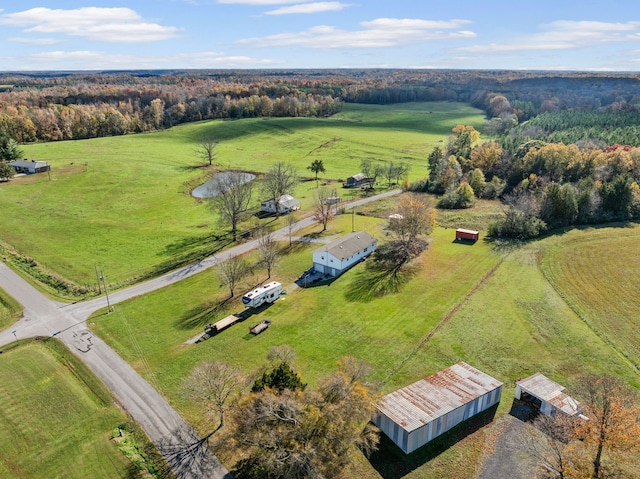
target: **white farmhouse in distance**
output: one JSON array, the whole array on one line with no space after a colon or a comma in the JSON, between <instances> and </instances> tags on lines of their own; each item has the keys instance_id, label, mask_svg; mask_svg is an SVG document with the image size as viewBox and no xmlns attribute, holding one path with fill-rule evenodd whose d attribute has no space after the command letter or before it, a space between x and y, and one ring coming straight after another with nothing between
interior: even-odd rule
<instances>
[{"instance_id":1,"label":"white farmhouse in distance","mask_svg":"<svg viewBox=\"0 0 640 479\"><path fill-rule=\"evenodd\" d=\"M300 207L300 201L297 200L292 196L288 194L284 194L278 198L278 214L285 214L290 213L299 209ZM273 199L261 202L261 211L269 213L276 213L276 208L275 201Z\"/></svg>"},{"instance_id":2,"label":"white farmhouse in distance","mask_svg":"<svg viewBox=\"0 0 640 479\"><path fill-rule=\"evenodd\" d=\"M336 277L358 262L370 255L377 248L377 240L367 233L363 231L358 231L346 235L328 244L317 249L313 253L313 269L317 272Z\"/></svg>"}]
</instances>

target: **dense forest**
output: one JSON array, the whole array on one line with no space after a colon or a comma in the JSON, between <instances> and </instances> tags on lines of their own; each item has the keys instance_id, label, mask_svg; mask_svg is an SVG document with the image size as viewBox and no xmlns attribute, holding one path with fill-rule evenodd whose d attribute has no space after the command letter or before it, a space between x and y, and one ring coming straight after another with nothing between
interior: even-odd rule
<instances>
[{"instance_id":1,"label":"dense forest","mask_svg":"<svg viewBox=\"0 0 640 479\"><path fill-rule=\"evenodd\" d=\"M472 127L461 125L455 128L445 149L436 148L429 156L429 177L411 188L440 194L440 208L463 208L471 206L478 197L502 199L507 206L504 220L492 226L490 233L498 237L532 238L551 228L575 224L640 218L640 74L618 73L428 70L344 70L242 71L170 71L7 73L0 75L0 159L13 160L20 153L19 143L100 137L157 130L185 122L223 118L329 116L340 111L345 102L381 104L421 101L468 102L486 112L488 118L482 132L484 138Z\"/></svg>"},{"instance_id":2,"label":"dense forest","mask_svg":"<svg viewBox=\"0 0 640 479\"><path fill-rule=\"evenodd\" d=\"M313 70L275 71L207 71L159 71L84 73L7 73L0 75L0 129L5 139L12 138L19 142L50 141L120 135L162 129L181 123L216 118L243 118L269 116L328 116L340 111L343 102L382 104L419 101L446 101L469 102L485 111L492 120L487 127L497 134L544 113L579 110L587 112L622 111L633 113L640 109L640 76L632 74L614 74L436 70ZM621 136L635 141L610 140L615 133L602 139L606 142L640 145L630 124L617 125ZM520 136L538 137L548 132L548 125L540 123L520 132ZM590 135L584 131L567 131L566 136L559 135L558 141ZM637 121L637 117L629 116L628 122ZM572 128L578 130L582 127L574 124ZM591 129L600 126L591 122Z\"/></svg>"}]
</instances>

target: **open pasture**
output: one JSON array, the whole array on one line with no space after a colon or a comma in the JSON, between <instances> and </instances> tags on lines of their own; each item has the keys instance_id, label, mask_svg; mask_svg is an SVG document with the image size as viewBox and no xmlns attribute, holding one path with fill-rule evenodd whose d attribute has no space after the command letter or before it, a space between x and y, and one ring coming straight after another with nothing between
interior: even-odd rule
<instances>
[{"instance_id":1,"label":"open pasture","mask_svg":"<svg viewBox=\"0 0 640 479\"><path fill-rule=\"evenodd\" d=\"M190 191L208 178L217 169L237 168L263 173L277 161L293 162L300 175L313 176L306 168L315 159L323 160L327 173L320 178L343 179L358 172L361 159L405 161L413 166L409 177L416 179L426 175L426 157L435 144L444 146L452 127L461 122L480 128L483 118L479 110L456 103L421 103L386 106L346 104L343 112L330 118L263 118L232 121L210 121L182 125L163 132L86 140L24 145L27 158L49 161L52 165L51 179L43 174L20 178L0 186L0 208L5 212L0 219L0 239L24 255L33 258L50 270L81 285L96 286L95 264L103 268L107 279L114 287L194 261L228 244L227 228L219 225L207 202L191 198ZM208 131L219 140L216 169L206 168L195 153L198 138ZM314 183L301 183L296 193L307 208L311 205ZM254 226L258 219L252 218L243 228ZM256 211L261 199L259 193L254 196Z\"/></svg>"},{"instance_id":2,"label":"open pasture","mask_svg":"<svg viewBox=\"0 0 640 479\"><path fill-rule=\"evenodd\" d=\"M572 309L595 333L608 343L640 373L640 292L638 242L640 238L640 227L635 224L621 224L610 228L598 227L583 228L570 231L561 236L549 238L541 266L546 278ZM635 383L640 386L640 378L636 377Z\"/></svg>"},{"instance_id":3,"label":"open pasture","mask_svg":"<svg viewBox=\"0 0 640 479\"><path fill-rule=\"evenodd\" d=\"M271 346L289 343L297 352L296 368L305 380L312 383L332 368L340 357L348 354L367 360L374 368L373 380L379 381L383 392L389 392L463 359L506 383L498 417L509 412L515 379L540 371L570 388L577 376L584 373L613 374L637 384L637 372L629 360L616 352L618 336L613 329L598 332L583 320L546 277L547 255L562 255L562 244L569 245L578 231L523 244L501 245L483 241L470 245L455 244L453 229L435 228L429 248L413 268L396 284L370 274L364 262L330 284L303 289L290 287L295 277L311 264L311 251L318 245L298 243L284 256L273 277L290 290L283 300L198 345L187 345L183 342L202 331L202 325L244 308L236 300L216 309L227 295L212 270L141 298L137 298L117 306L115 314L93 316L90 326L165 394L188 420L202 428L201 433L210 432L201 421L200 409L181 394L181 384L192 367L203 359L218 359L232 363L251 373L266 363L265 356ZM493 433L493 424L423 463L401 460L408 471L406 477L473 478L482 460L482 452ZM623 229L630 236L626 240L616 227L598 229L611 246L623 245L640 235L639 227ZM382 220L356 215L357 226L385 239ZM349 233L351 218L347 214L332 222L326 236ZM352 477L380 477L367 460L357 461ZM274 321L268 331L256 337L248 334L248 327L264 319ZM260 270L244 286L243 292L267 276ZM593 281L616 282L619 278L593 277ZM637 289L639 278L628 279ZM628 322L636 323L638 313ZM567 281L562 287L573 288Z\"/></svg>"},{"instance_id":4,"label":"open pasture","mask_svg":"<svg viewBox=\"0 0 640 479\"><path fill-rule=\"evenodd\" d=\"M109 392L62 346L51 344L52 340L46 345L40 342L26 342L4 351L0 356L0 471L2 478L43 478L62 477L79 479L88 477L110 479L117 477L134 477L135 469L110 439L115 428L128 420L125 414L113 405Z\"/></svg>"}]
</instances>

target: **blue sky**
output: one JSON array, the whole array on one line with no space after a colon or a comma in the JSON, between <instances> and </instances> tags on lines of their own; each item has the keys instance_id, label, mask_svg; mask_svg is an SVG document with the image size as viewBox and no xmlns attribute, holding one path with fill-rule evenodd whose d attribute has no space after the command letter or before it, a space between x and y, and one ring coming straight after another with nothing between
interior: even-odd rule
<instances>
[{"instance_id":1,"label":"blue sky","mask_svg":"<svg viewBox=\"0 0 640 479\"><path fill-rule=\"evenodd\" d=\"M633 0L552 1L384 0L157 0L116 2L96 0L62 0L37 2L23 0L0 2L0 70L70 70L224 68L420 68L584 70L640 71L640 4Z\"/></svg>"}]
</instances>

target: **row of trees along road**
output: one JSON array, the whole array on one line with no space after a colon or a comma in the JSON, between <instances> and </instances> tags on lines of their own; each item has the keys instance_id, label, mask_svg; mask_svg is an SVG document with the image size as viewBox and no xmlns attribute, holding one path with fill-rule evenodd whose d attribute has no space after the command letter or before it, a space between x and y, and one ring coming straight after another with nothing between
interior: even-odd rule
<instances>
[{"instance_id":1,"label":"row of trees along road","mask_svg":"<svg viewBox=\"0 0 640 479\"><path fill-rule=\"evenodd\" d=\"M358 447L367 453L375 449L378 442L378 430L369 422L373 414L377 394L373 385L365 381L370 369L368 365L351 357L343 358L338 365L338 370L320 380L315 388L307 387L293 368L294 356L292 349L287 345L272 348L268 356L270 366L248 378L243 378L237 369L219 362L205 362L195 367L185 383L184 391L189 398L203 405L205 416L218 424L211 429L216 432L225 425L226 411L230 410L229 426L221 430L221 437L214 437L217 446L232 457L242 457L232 472L238 479L255 479L269 477L305 478L312 477L336 477L348 462L354 447Z\"/></svg>"}]
</instances>

